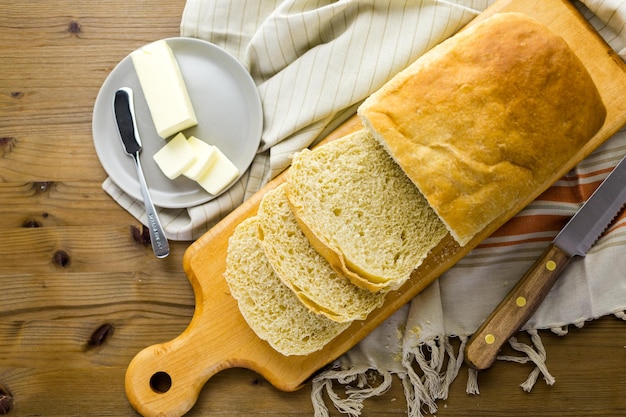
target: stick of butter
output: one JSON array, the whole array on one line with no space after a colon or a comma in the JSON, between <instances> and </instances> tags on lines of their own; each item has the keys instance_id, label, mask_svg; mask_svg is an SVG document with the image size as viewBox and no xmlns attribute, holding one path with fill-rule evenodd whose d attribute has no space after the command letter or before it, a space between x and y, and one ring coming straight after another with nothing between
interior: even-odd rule
<instances>
[{"instance_id":1,"label":"stick of butter","mask_svg":"<svg viewBox=\"0 0 626 417\"><path fill-rule=\"evenodd\" d=\"M197 119L188 92L175 56L166 41L160 40L149 44L131 53L131 58L150 111L154 124L158 133L162 138L166 138L188 128L198 124Z\"/></svg>"},{"instance_id":2,"label":"stick of butter","mask_svg":"<svg viewBox=\"0 0 626 417\"><path fill-rule=\"evenodd\" d=\"M153 158L164 174L170 179L175 179L186 170L193 165L196 160L196 156L192 147L188 142L183 133L179 133L157 152L153 156Z\"/></svg>"},{"instance_id":3,"label":"stick of butter","mask_svg":"<svg viewBox=\"0 0 626 417\"><path fill-rule=\"evenodd\" d=\"M219 148L215 147L217 153L217 157L214 163L210 167L197 181L204 189L213 195L219 194L223 189L239 176L239 169L223 154Z\"/></svg>"},{"instance_id":4,"label":"stick of butter","mask_svg":"<svg viewBox=\"0 0 626 417\"><path fill-rule=\"evenodd\" d=\"M189 136L188 142L191 146L196 157L196 161L181 174L193 180L197 180L214 164L218 157L218 152L216 147L205 142L193 136Z\"/></svg>"}]
</instances>

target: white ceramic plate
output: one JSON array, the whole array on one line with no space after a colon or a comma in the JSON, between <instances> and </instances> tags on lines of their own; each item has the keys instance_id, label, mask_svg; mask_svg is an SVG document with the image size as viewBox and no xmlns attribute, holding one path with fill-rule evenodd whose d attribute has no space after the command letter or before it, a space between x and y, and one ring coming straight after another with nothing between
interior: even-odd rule
<instances>
[{"instance_id":1,"label":"white ceramic plate","mask_svg":"<svg viewBox=\"0 0 626 417\"><path fill-rule=\"evenodd\" d=\"M175 55L187 87L199 124L184 131L187 137L192 135L218 147L238 168L242 174L247 170L257 151L260 142L263 120L261 104L256 86L247 71L229 54L209 42L192 38L177 37L165 39ZM174 180L167 179L151 157L166 143L157 133L130 57L126 56L113 70L106 79L99 92L94 106L92 128L96 152L103 167L112 180L125 192L136 199L142 200L139 183L132 158L126 154L122 145L113 112L113 97L118 88L125 86L133 89L137 126L143 147L140 158L152 199L156 206L171 208L190 207L204 203L216 197L206 192L195 182L182 176Z\"/></svg>"}]
</instances>

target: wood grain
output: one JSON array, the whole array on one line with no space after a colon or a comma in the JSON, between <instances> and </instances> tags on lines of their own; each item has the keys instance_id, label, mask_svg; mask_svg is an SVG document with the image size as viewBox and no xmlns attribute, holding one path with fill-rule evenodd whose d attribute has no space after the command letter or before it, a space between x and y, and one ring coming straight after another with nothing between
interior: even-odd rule
<instances>
[{"instance_id":1,"label":"wood grain","mask_svg":"<svg viewBox=\"0 0 626 417\"><path fill-rule=\"evenodd\" d=\"M153 40L178 35L185 0L120 1L60 0L20 2L0 0L0 179L0 385L14 396L14 407L8 416L138 416L125 395L124 378L129 362L143 348L175 338L187 328L195 310L195 294L183 270L183 256L190 242L172 242L173 252L165 262L154 259L149 247L134 239L132 231L140 224L112 201L100 188L105 175L96 157L91 136L91 114L98 89L115 64L136 47ZM480 375L480 396L465 395L465 369L453 385L448 400L440 402L438 416L497 415L570 416L617 416L626 414L624 349L626 329L622 320L608 317L587 324L583 329L572 328L568 337L558 337L542 331L548 355L548 365L558 381L553 387L539 383L529 395L517 387L528 376L529 366L497 363L492 370ZM227 369L210 378L189 416L313 416L308 380L298 392L280 392L257 373L243 369ZM384 396L366 401L363 417L407 415L402 385L398 380ZM88 343L103 325L113 326L97 347ZM67 264L57 262L53 256L62 250L70 257ZM330 405L330 416L342 415Z\"/></svg>"},{"instance_id":2,"label":"wood grain","mask_svg":"<svg viewBox=\"0 0 626 417\"><path fill-rule=\"evenodd\" d=\"M387 295L384 305L371 313L366 320L356 322L321 350L305 356L282 356L254 334L243 320L223 278L228 239L241 221L255 214L264 193L284 182L285 176L280 176L241 206L191 246L185 254L184 266L196 295L197 307L190 325L179 337L164 343L148 347L137 355L129 366L126 381L127 394L131 402L141 414L148 416L164 415L177 416L184 414L192 407L202 386L216 373L229 367L243 367L255 370L280 389L290 391L298 389L314 372L348 350L400 307L411 299L552 184L559 179L626 122L626 99L616 92L615 84L626 87L626 65L613 59L610 49L582 19L573 8L559 0L527 2L504 0L497 3L481 15L482 20L495 12L521 10L547 25L570 43L590 72L608 109L606 121L600 131L583 146L568 163L524 201L498 218L464 247L459 247L450 236L446 237L429 255L403 288ZM152 378L159 374L168 376L172 382L167 391L161 392L151 385ZM358 118L352 118L341 129L341 133L361 127ZM199 352L208 346L210 353L198 357ZM193 367L185 366L192 357L196 359ZM226 315L227 319L215 321L217 315Z\"/></svg>"}]
</instances>

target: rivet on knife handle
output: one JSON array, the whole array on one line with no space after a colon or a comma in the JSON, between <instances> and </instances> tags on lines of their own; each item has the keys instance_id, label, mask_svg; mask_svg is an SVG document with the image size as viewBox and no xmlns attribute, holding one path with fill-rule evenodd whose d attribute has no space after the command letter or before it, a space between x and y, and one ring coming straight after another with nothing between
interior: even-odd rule
<instances>
[{"instance_id":1,"label":"rivet on knife handle","mask_svg":"<svg viewBox=\"0 0 626 417\"><path fill-rule=\"evenodd\" d=\"M487 369L493 364L500 349L504 343L524 325L536 310L556 281L560 274L572 258L552 243L541 256L478 329L467 344L465 351L465 360L473 368L479 370Z\"/></svg>"}]
</instances>

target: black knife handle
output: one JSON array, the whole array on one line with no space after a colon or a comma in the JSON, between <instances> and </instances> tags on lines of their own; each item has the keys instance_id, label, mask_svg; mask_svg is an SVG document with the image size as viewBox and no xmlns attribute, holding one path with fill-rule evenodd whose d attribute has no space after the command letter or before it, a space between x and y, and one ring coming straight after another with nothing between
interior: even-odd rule
<instances>
[{"instance_id":1,"label":"black knife handle","mask_svg":"<svg viewBox=\"0 0 626 417\"><path fill-rule=\"evenodd\" d=\"M489 368L493 363L502 345L527 322L537 309L572 258L552 243L539 258L473 335L467 344L465 350L465 361L471 367L477 370L483 370Z\"/></svg>"}]
</instances>

